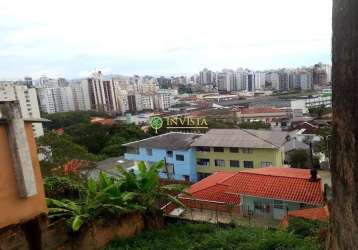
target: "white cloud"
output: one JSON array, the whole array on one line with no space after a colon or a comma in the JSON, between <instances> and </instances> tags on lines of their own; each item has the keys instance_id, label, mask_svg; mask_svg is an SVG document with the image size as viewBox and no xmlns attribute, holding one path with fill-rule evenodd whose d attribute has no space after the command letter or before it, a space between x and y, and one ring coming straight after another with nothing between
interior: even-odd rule
<instances>
[{"instance_id":1,"label":"white cloud","mask_svg":"<svg viewBox=\"0 0 358 250\"><path fill-rule=\"evenodd\" d=\"M149 69L162 72L168 65L142 65L140 70L132 58L137 58L140 62L163 61L177 62L179 70L195 71L202 67L218 66L216 62L232 67L246 66L245 63L249 57L257 58L257 63L252 63L254 67L271 67L260 62L261 56L286 57L290 64L295 64L296 53L306 54L313 58L315 54L319 55L326 54L329 58L330 50L331 22L331 0L273 0L269 1L257 0L205 0L104 0L100 1L78 0L49 1L45 0L14 0L0 2L0 60L11 56L19 58L19 69L9 71L1 65L0 74L11 77L7 72L22 75L21 64L34 63L48 64L54 69L60 67L68 77L78 72L90 70L98 65L116 70L120 73L145 72ZM126 72L122 72L116 65L125 65L126 60L134 65L126 65ZM66 60L71 61L71 67L66 68ZM82 61L81 58L85 58L92 61ZM109 65L102 65L104 61Z\"/></svg>"}]
</instances>

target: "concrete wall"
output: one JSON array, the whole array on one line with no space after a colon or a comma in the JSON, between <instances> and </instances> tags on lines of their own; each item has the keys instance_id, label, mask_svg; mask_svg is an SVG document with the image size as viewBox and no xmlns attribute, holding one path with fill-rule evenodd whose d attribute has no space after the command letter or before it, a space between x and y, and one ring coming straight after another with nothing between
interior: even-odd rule
<instances>
[{"instance_id":1,"label":"concrete wall","mask_svg":"<svg viewBox=\"0 0 358 250\"><path fill-rule=\"evenodd\" d=\"M94 250L101 249L113 239L126 238L131 237L143 231L145 225L145 221L143 217L140 213L133 213L95 223L88 225L84 225L78 233L70 233L68 226L65 220L61 220L54 223L50 224L45 220L38 218L33 221L37 223L36 227L32 227L32 228L25 224L12 226L6 230L0 230L0 250L27 250L31 249L42 250Z\"/></svg>"},{"instance_id":2,"label":"concrete wall","mask_svg":"<svg viewBox=\"0 0 358 250\"><path fill-rule=\"evenodd\" d=\"M274 149L252 149L252 153L244 153L240 147L239 153L231 153L228 148L224 148L224 152L214 152L212 147L210 152L196 152L196 159L210 159L210 166L203 166L197 165L197 172L202 173L212 173L216 171L238 171L244 169L244 161L254 161L254 168L261 168L261 162L271 162L273 166L282 166L284 157L282 150ZM215 167L215 159L225 160L225 167ZM230 167L230 160L240 160L240 167Z\"/></svg>"},{"instance_id":3,"label":"concrete wall","mask_svg":"<svg viewBox=\"0 0 358 250\"><path fill-rule=\"evenodd\" d=\"M31 123L26 123L25 125L26 133L31 155L32 164L36 181L36 186L37 194L27 198L20 198L17 187L11 151L9 145L9 141L6 122L5 124L0 124L0 228L6 227L6 226L19 223L30 219L42 213L47 213L47 208L44 195L43 183L37 156L37 150L32 128Z\"/></svg>"},{"instance_id":4,"label":"concrete wall","mask_svg":"<svg viewBox=\"0 0 358 250\"><path fill-rule=\"evenodd\" d=\"M195 157L193 149L183 150L173 150L173 157L168 157L166 153L168 151L165 149L152 149L152 155L148 155L146 148L139 148L139 154L135 154L125 153L125 159L129 160L144 161L149 163L154 162L158 162L162 160L166 159L167 164L174 164L174 173L175 171L174 178L177 180L184 180L183 174L190 176L190 181L194 183L197 179L195 164ZM180 161L176 160L176 155L184 155L184 161ZM160 178L167 178L167 175L164 173L160 173Z\"/></svg>"},{"instance_id":5,"label":"concrete wall","mask_svg":"<svg viewBox=\"0 0 358 250\"><path fill-rule=\"evenodd\" d=\"M274 207L275 200L256 197L243 196L239 196L241 197L242 205L242 212L245 213L249 210L250 210L254 212L254 216L264 216L279 220L283 218L286 215L287 211L302 209L300 207L300 203L287 201L283 201L282 206L283 204L283 209L279 209L275 208ZM265 206L269 206L269 209L265 210L257 209L255 209L255 202L259 203Z\"/></svg>"}]
</instances>

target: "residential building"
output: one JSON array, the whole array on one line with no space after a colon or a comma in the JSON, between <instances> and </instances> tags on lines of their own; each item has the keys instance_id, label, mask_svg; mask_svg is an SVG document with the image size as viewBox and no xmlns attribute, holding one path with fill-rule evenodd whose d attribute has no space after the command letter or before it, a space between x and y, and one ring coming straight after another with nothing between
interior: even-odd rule
<instances>
[{"instance_id":1,"label":"residential building","mask_svg":"<svg viewBox=\"0 0 358 250\"><path fill-rule=\"evenodd\" d=\"M194 184L186 191L191 195L180 195L179 199L190 208L224 211L244 216L258 217L278 222L286 216L288 212L304 208L311 208L323 206L323 185L320 177L315 172L311 172L307 169L302 169L275 167L270 167L266 168L250 170L245 170L238 172L216 172L210 176Z\"/></svg>"},{"instance_id":2,"label":"residential building","mask_svg":"<svg viewBox=\"0 0 358 250\"><path fill-rule=\"evenodd\" d=\"M93 74L90 78L87 79L89 88L91 107L91 109L108 113L113 114L120 112L120 109L115 94L116 90L114 81L105 79L101 71L97 71L99 72Z\"/></svg>"},{"instance_id":3,"label":"residential building","mask_svg":"<svg viewBox=\"0 0 358 250\"><path fill-rule=\"evenodd\" d=\"M261 90L265 88L265 73L263 72L254 72L255 86L255 90Z\"/></svg>"},{"instance_id":4,"label":"residential building","mask_svg":"<svg viewBox=\"0 0 358 250\"><path fill-rule=\"evenodd\" d=\"M25 118L40 118L40 111L36 93L36 89L28 87L24 85L18 85L10 83L5 84L0 84L0 101L10 101L17 100L20 105L22 116ZM32 123L33 131L36 138L44 134L43 127L41 123Z\"/></svg>"},{"instance_id":5,"label":"residential building","mask_svg":"<svg viewBox=\"0 0 358 250\"><path fill-rule=\"evenodd\" d=\"M331 68L329 65L325 65L321 63L317 63L319 64L314 65L313 70L313 84L316 85L327 85L331 80Z\"/></svg>"},{"instance_id":6,"label":"residential building","mask_svg":"<svg viewBox=\"0 0 358 250\"><path fill-rule=\"evenodd\" d=\"M72 91L73 100L74 104L74 110L79 111L84 111L89 110L91 109L90 102L89 90L88 85L86 80L83 80L79 81L74 81L69 84L70 87Z\"/></svg>"},{"instance_id":7,"label":"residential building","mask_svg":"<svg viewBox=\"0 0 358 250\"><path fill-rule=\"evenodd\" d=\"M265 82L274 90L279 90L279 74L276 72L270 72L265 75L265 80L266 78Z\"/></svg>"},{"instance_id":8,"label":"residential building","mask_svg":"<svg viewBox=\"0 0 358 250\"><path fill-rule=\"evenodd\" d=\"M284 159L284 150L283 145L289 138L288 133L282 132L275 132L267 130L255 130L233 129L213 129L208 132L196 140L192 145L196 150L196 161L198 176L199 180L217 171L236 171L248 168L258 168L270 166L282 166Z\"/></svg>"},{"instance_id":9,"label":"residential building","mask_svg":"<svg viewBox=\"0 0 358 250\"><path fill-rule=\"evenodd\" d=\"M65 87L57 87L51 88L47 87L41 88L37 88L37 94L40 105L41 112L50 113L74 111L76 110L75 97L73 93L73 89L69 86Z\"/></svg>"},{"instance_id":10,"label":"residential building","mask_svg":"<svg viewBox=\"0 0 358 250\"><path fill-rule=\"evenodd\" d=\"M200 85L211 85L215 83L215 73L212 71L205 68L201 72L200 70L199 77L199 81Z\"/></svg>"},{"instance_id":11,"label":"residential building","mask_svg":"<svg viewBox=\"0 0 358 250\"><path fill-rule=\"evenodd\" d=\"M318 142L322 139L321 138L318 134L320 127L309 122L301 122L301 123L293 125L293 132L291 132L291 136L296 139L300 142L308 142L306 143L313 142Z\"/></svg>"},{"instance_id":12,"label":"residential building","mask_svg":"<svg viewBox=\"0 0 358 250\"><path fill-rule=\"evenodd\" d=\"M166 164L160 174L160 178L166 178L178 180L184 180L194 182L197 180L195 159L194 149L191 147L191 143L201 136L199 134L173 132L161 135L129 143L123 145L128 149L124 159L128 160L143 161L149 164L163 160Z\"/></svg>"},{"instance_id":13,"label":"residential building","mask_svg":"<svg viewBox=\"0 0 358 250\"><path fill-rule=\"evenodd\" d=\"M279 72L279 86L278 90L283 91L288 91L290 88L290 83L289 85L290 79L290 72L286 70L283 70Z\"/></svg>"},{"instance_id":14,"label":"residential building","mask_svg":"<svg viewBox=\"0 0 358 250\"><path fill-rule=\"evenodd\" d=\"M33 123L43 121L39 118L22 118L22 109L19 104L13 101L1 101L0 108L2 115L0 119L0 160L1 164L0 199L0 229L4 230L5 228L9 229L9 233L13 234L11 228L27 227L32 229L41 215L48 214L45 198L44 189L37 153L36 144L33 131ZM17 239L14 235L13 241Z\"/></svg>"},{"instance_id":15,"label":"residential building","mask_svg":"<svg viewBox=\"0 0 358 250\"><path fill-rule=\"evenodd\" d=\"M289 118L289 116L287 112L281 109L276 108L272 107L252 107L250 108L245 108L235 109L237 118L239 123L242 122L250 122L261 121L272 126L273 127L287 127Z\"/></svg>"}]
</instances>

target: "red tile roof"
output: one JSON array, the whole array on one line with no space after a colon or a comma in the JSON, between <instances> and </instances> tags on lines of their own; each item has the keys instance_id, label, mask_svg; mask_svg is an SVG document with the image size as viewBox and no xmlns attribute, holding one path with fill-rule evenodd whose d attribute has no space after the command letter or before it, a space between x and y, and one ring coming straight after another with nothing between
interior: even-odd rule
<instances>
[{"instance_id":1,"label":"red tile roof","mask_svg":"<svg viewBox=\"0 0 358 250\"><path fill-rule=\"evenodd\" d=\"M192 198L225 202L239 204L239 195L258 197L296 202L317 205L323 204L323 193L321 180L319 179L315 182L309 181L310 175L310 170L306 169L299 169L270 167L266 168L243 171L235 173L217 172L190 187L187 192L192 194Z\"/></svg>"},{"instance_id":2,"label":"red tile roof","mask_svg":"<svg viewBox=\"0 0 358 250\"><path fill-rule=\"evenodd\" d=\"M289 211L288 214L289 217L296 217L313 220L327 221L329 218L329 212L327 207L321 207L317 208L312 208L297 210Z\"/></svg>"},{"instance_id":3,"label":"red tile roof","mask_svg":"<svg viewBox=\"0 0 358 250\"><path fill-rule=\"evenodd\" d=\"M229 186L223 182L236 175L236 173L228 172L216 172L208 177L192 185L192 186L186 191L192 195L190 196L185 195L181 197L193 199L208 201L221 202L229 204L233 204L240 205L240 199L238 195L234 194L230 194L226 192Z\"/></svg>"}]
</instances>

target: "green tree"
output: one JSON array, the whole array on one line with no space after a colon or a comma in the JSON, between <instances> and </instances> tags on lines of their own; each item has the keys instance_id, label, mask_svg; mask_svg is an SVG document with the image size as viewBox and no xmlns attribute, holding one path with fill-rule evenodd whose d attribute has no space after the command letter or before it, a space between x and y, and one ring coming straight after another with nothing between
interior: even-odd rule
<instances>
[{"instance_id":1,"label":"green tree","mask_svg":"<svg viewBox=\"0 0 358 250\"><path fill-rule=\"evenodd\" d=\"M73 159L86 160L92 162L98 160L95 156L91 154L83 147L71 141L71 138L66 135L59 135L53 132L50 132L41 137L37 139L38 151L44 158L40 162L44 175L51 174L51 171L55 168L61 166L67 162Z\"/></svg>"},{"instance_id":2,"label":"green tree","mask_svg":"<svg viewBox=\"0 0 358 250\"><path fill-rule=\"evenodd\" d=\"M95 154L99 154L104 147L105 147L106 143L110 138L110 126L97 124L90 124L81 123L75 124L70 126L65 129L65 133L71 136L72 140L76 143L83 146L91 153Z\"/></svg>"},{"instance_id":3,"label":"green tree","mask_svg":"<svg viewBox=\"0 0 358 250\"><path fill-rule=\"evenodd\" d=\"M303 168L308 166L309 156L307 150L303 149L296 149L298 150L293 150L293 151L289 153L289 163L292 167L297 168Z\"/></svg>"},{"instance_id":4,"label":"green tree","mask_svg":"<svg viewBox=\"0 0 358 250\"><path fill-rule=\"evenodd\" d=\"M90 117L92 116L107 117L107 115L103 113L92 111L74 111L72 112L65 112L50 114L43 114L42 117L43 117L50 120L50 122L44 123L44 128L49 131L53 130L51 129L65 128L74 124L85 123L90 123Z\"/></svg>"}]
</instances>

